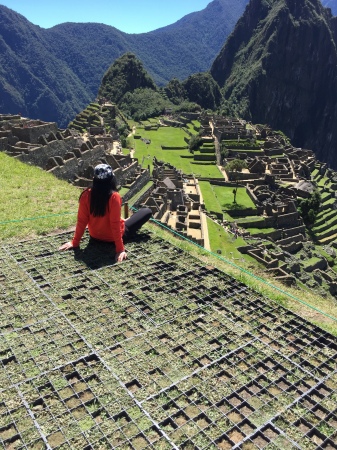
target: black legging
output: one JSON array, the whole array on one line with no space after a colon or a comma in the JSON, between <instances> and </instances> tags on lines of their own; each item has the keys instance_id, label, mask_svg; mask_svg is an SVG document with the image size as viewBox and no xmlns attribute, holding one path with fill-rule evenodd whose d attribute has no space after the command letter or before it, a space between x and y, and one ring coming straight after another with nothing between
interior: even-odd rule
<instances>
[{"instance_id":1,"label":"black legging","mask_svg":"<svg viewBox=\"0 0 337 450\"><path fill-rule=\"evenodd\" d=\"M125 230L123 235L123 239L128 239L132 238L135 234L152 216L152 212L150 208L141 208L136 212L129 218L125 220ZM102 243L106 244L106 242L96 239L90 236L90 243L93 244Z\"/></svg>"},{"instance_id":2,"label":"black legging","mask_svg":"<svg viewBox=\"0 0 337 450\"><path fill-rule=\"evenodd\" d=\"M125 220L125 231L123 237L126 238L131 237L150 219L152 215L152 212L150 208L149 208L143 207L145 208L141 208L130 217L129 218Z\"/></svg>"}]
</instances>

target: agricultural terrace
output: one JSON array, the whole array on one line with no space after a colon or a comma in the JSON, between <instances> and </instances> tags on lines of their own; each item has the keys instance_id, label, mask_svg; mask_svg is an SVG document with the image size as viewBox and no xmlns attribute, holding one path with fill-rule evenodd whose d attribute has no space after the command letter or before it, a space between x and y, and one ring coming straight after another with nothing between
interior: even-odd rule
<instances>
[{"instance_id":1,"label":"agricultural terrace","mask_svg":"<svg viewBox=\"0 0 337 450\"><path fill-rule=\"evenodd\" d=\"M171 164L177 168L182 170L185 174L193 174L198 177L224 178L214 162L194 161L194 155L189 152L187 143L185 139L189 139L188 135L182 128L166 127L159 127L158 130L146 130L138 126L136 134L129 138L129 145L135 149L134 155L144 167L150 164L151 172L153 167L152 162L154 155L157 159ZM148 144L142 140L142 139L152 142ZM168 149L163 150L162 146L164 146Z\"/></svg>"}]
</instances>

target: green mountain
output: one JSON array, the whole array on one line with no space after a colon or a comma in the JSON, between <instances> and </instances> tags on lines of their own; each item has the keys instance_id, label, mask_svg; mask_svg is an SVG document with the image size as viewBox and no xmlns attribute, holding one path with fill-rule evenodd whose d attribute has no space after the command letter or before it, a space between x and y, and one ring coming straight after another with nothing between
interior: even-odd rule
<instances>
[{"instance_id":1,"label":"green mountain","mask_svg":"<svg viewBox=\"0 0 337 450\"><path fill-rule=\"evenodd\" d=\"M63 124L64 120L68 120L80 109L83 104L90 101L91 95L77 76L68 66L68 65L54 54L45 36L45 30L33 25L23 17L0 5L0 113L19 113L34 118L39 118L50 121L59 121Z\"/></svg>"},{"instance_id":2,"label":"green mountain","mask_svg":"<svg viewBox=\"0 0 337 450\"><path fill-rule=\"evenodd\" d=\"M136 89L145 88L156 90L156 86L154 82L144 69L142 63L131 53L127 53L117 60L113 64L104 75L99 91L99 97L106 97L111 101L118 104L126 93L132 92Z\"/></svg>"},{"instance_id":3,"label":"green mountain","mask_svg":"<svg viewBox=\"0 0 337 450\"><path fill-rule=\"evenodd\" d=\"M138 34L126 34L113 27L92 23L83 24L73 23L65 23L49 29L44 29L32 24L21 15L0 4L0 113L21 113L29 117L58 122L59 127L63 127L96 96L103 76L112 63L126 52L132 52L143 62L144 66L157 85L164 85L174 77L182 80L195 73L207 71L244 10L248 0L213 0L204 10L187 15L174 24L148 33Z\"/></svg>"},{"instance_id":4,"label":"green mountain","mask_svg":"<svg viewBox=\"0 0 337 450\"><path fill-rule=\"evenodd\" d=\"M211 67L211 74L221 87L229 109L241 116L256 123L268 123L274 129L280 129L290 138L295 146L307 148L314 150L319 160L327 162L331 167L337 168L337 49L337 18L332 16L330 10L324 8L318 0L251 0L244 14Z\"/></svg>"},{"instance_id":5,"label":"green mountain","mask_svg":"<svg viewBox=\"0 0 337 450\"><path fill-rule=\"evenodd\" d=\"M98 94L100 98L115 104L121 109L126 116L137 120L141 120L163 114L166 109L190 111L200 110L201 108L214 110L220 105L222 97L219 86L208 71L191 75L185 81L179 81L176 77L168 83L165 88L159 88L145 69L141 61L132 53L128 52L119 58L112 64L103 77Z\"/></svg>"}]
</instances>

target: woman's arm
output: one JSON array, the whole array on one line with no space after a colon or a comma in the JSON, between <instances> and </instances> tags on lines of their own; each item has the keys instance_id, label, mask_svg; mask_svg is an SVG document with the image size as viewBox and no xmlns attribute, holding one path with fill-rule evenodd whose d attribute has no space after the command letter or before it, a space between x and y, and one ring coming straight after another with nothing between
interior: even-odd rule
<instances>
[{"instance_id":1,"label":"woman's arm","mask_svg":"<svg viewBox=\"0 0 337 450\"><path fill-rule=\"evenodd\" d=\"M123 233L122 228L123 225L121 219L121 208L122 200L118 192L114 192L111 197L109 203L109 210L110 224L112 231L113 239L115 243L116 249L117 254L125 253L124 243L122 237ZM122 260L127 258L123 258Z\"/></svg>"},{"instance_id":2,"label":"woman's arm","mask_svg":"<svg viewBox=\"0 0 337 450\"><path fill-rule=\"evenodd\" d=\"M90 199L89 190L84 191L80 198L77 218L77 222L74 237L72 241L73 247L78 247L81 239L87 226L89 221L90 211Z\"/></svg>"},{"instance_id":3,"label":"woman's arm","mask_svg":"<svg viewBox=\"0 0 337 450\"><path fill-rule=\"evenodd\" d=\"M66 243L59 247L59 250L66 250L78 247L81 239L83 235L89 220L90 210L90 202L89 191L84 191L81 196L79 201L79 205L77 217L77 221L74 236L72 241Z\"/></svg>"}]
</instances>

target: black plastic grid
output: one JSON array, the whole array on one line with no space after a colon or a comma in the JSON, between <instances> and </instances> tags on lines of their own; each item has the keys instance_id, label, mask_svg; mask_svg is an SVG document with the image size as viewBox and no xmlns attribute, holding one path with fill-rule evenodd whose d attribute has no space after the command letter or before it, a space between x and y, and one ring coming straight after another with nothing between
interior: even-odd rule
<instances>
[{"instance_id":1,"label":"black plastic grid","mask_svg":"<svg viewBox=\"0 0 337 450\"><path fill-rule=\"evenodd\" d=\"M80 251L59 253L56 248L70 236L64 234L5 247L2 257L0 299L3 312L0 333L0 410L1 417L0 444L5 448L144 448L240 448L244 449L337 448L337 340L333 337L216 269L205 265L185 252L149 234L134 242L127 244L129 259L121 264L114 264L113 246L84 246Z\"/></svg>"}]
</instances>

